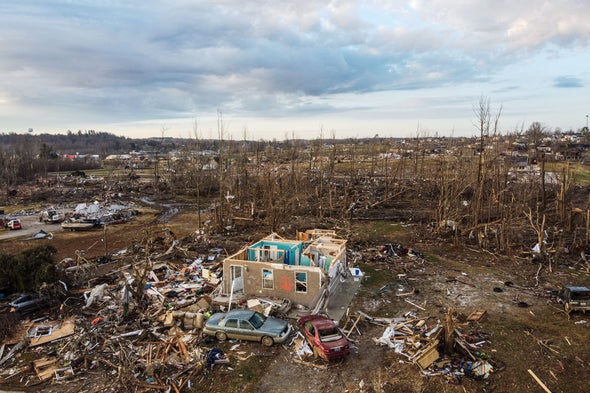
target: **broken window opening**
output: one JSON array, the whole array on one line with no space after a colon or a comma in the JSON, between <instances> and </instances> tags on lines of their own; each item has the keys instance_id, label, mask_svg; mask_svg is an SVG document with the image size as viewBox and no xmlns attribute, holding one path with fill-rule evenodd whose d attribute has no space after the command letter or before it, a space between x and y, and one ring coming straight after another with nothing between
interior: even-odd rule
<instances>
[{"instance_id":1,"label":"broken window opening","mask_svg":"<svg viewBox=\"0 0 590 393\"><path fill-rule=\"evenodd\" d=\"M270 261L270 246L266 245L264 245L263 248L263 255L262 260L263 262L267 262Z\"/></svg>"},{"instance_id":2,"label":"broken window opening","mask_svg":"<svg viewBox=\"0 0 590 393\"><path fill-rule=\"evenodd\" d=\"M312 323L310 322L306 322L305 325L306 329L311 333L311 335L315 336L315 329Z\"/></svg>"},{"instance_id":3,"label":"broken window opening","mask_svg":"<svg viewBox=\"0 0 590 393\"><path fill-rule=\"evenodd\" d=\"M262 269L262 278L263 282L262 285L263 289L274 289L274 280L273 271L270 269Z\"/></svg>"},{"instance_id":4,"label":"broken window opening","mask_svg":"<svg viewBox=\"0 0 590 393\"><path fill-rule=\"evenodd\" d=\"M295 275L296 292L299 293L307 293L307 273L305 272L296 272Z\"/></svg>"},{"instance_id":5,"label":"broken window opening","mask_svg":"<svg viewBox=\"0 0 590 393\"><path fill-rule=\"evenodd\" d=\"M238 320L236 319L230 319L226 322L225 327L230 328L238 328Z\"/></svg>"},{"instance_id":6,"label":"broken window opening","mask_svg":"<svg viewBox=\"0 0 590 393\"><path fill-rule=\"evenodd\" d=\"M55 326L39 326L33 329L30 332L28 337L37 338L45 336L50 336L53 332L55 328Z\"/></svg>"}]
</instances>

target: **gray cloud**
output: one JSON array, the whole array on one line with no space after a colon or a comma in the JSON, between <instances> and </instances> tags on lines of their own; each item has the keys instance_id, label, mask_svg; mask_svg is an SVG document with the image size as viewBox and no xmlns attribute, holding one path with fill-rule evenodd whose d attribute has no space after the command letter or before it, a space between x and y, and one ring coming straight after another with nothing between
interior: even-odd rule
<instances>
[{"instance_id":1,"label":"gray cloud","mask_svg":"<svg viewBox=\"0 0 590 393\"><path fill-rule=\"evenodd\" d=\"M551 42L559 46L587 46L590 35L588 23L579 24L581 17L590 14L590 5L577 1L555 1L537 8L532 0L514 3L481 1L466 3L458 0L412 1L337 2L289 1L237 1L223 0L216 2L177 0L166 2L63 1L46 2L3 2L0 6L0 97L19 105L47 105L120 121L128 121L162 117L182 117L223 108L244 114L260 113L291 114L337 110L332 106L308 99L336 94L357 94L394 90L417 90L486 80L501 66ZM572 77L558 77L553 84L557 87L581 87L582 81Z\"/></svg>"},{"instance_id":2,"label":"gray cloud","mask_svg":"<svg viewBox=\"0 0 590 393\"><path fill-rule=\"evenodd\" d=\"M583 87L583 83L581 79L579 78L568 76L561 76L556 78L555 78L553 82L553 86L559 88L579 88Z\"/></svg>"}]
</instances>

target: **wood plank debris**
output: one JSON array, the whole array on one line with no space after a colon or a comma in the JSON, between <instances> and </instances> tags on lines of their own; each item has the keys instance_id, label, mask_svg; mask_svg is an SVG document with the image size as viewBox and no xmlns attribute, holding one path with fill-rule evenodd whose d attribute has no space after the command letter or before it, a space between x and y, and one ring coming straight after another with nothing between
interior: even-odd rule
<instances>
[{"instance_id":1,"label":"wood plank debris","mask_svg":"<svg viewBox=\"0 0 590 393\"><path fill-rule=\"evenodd\" d=\"M293 360L295 363L319 369L326 370L328 369L328 366L325 364L318 364L305 361L298 359L293 359Z\"/></svg>"},{"instance_id":2,"label":"wood plank debris","mask_svg":"<svg viewBox=\"0 0 590 393\"><path fill-rule=\"evenodd\" d=\"M427 311L426 310L425 308L414 303L406 299L404 299L404 301L419 309L423 311Z\"/></svg>"},{"instance_id":3,"label":"wood plank debris","mask_svg":"<svg viewBox=\"0 0 590 393\"><path fill-rule=\"evenodd\" d=\"M458 327L463 325L456 323L452 309L448 308L443 325L439 321L433 326L428 326L429 317L418 317L414 312L406 312L402 317L390 318L382 336L372 338L376 345L386 345L413 363L418 365L424 375L441 375L450 380L467 376L479 379L486 379L495 367L483 357L479 348L487 342L486 335L477 329L472 328L465 334L459 331ZM441 355L439 350L448 343L450 345L448 354ZM362 313L366 320L374 324L377 319ZM464 359L457 362L457 357Z\"/></svg>"},{"instance_id":4,"label":"wood plank debris","mask_svg":"<svg viewBox=\"0 0 590 393\"><path fill-rule=\"evenodd\" d=\"M348 331L348 332L346 335L347 338L349 338L351 334L357 326L361 318L361 315L359 314L352 325Z\"/></svg>"},{"instance_id":5,"label":"wood plank debris","mask_svg":"<svg viewBox=\"0 0 590 393\"><path fill-rule=\"evenodd\" d=\"M438 343L439 345L439 340L434 340L413 356L414 363L418 364L422 370L426 369L432 365L435 361L439 359L440 355L437 349Z\"/></svg>"},{"instance_id":6,"label":"wood plank debris","mask_svg":"<svg viewBox=\"0 0 590 393\"><path fill-rule=\"evenodd\" d=\"M51 379L54 377L54 374L57 369L57 358L53 357L50 358L44 357L34 361L33 364L34 369L40 381L43 381Z\"/></svg>"},{"instance_id":7,"label":"wood plank debris","mask_svg":"<svg viewBox=\"0 0 590 393\"><path fill-rule=\"evenodd\" d=\"M551 391L537 376L531 369L527 369L528 372L539 385L546 393L551 393Z\"/></svg>"},{"instance_id":8,"label":"wood plank debris","mask_svg":"<svg viewBox=\"0 0 590 393\"><path fill-rule=\"evenodd\" d=\"M478 321L480 321L487 313L487 311L485 310L477 310L473 312L467 317L467 321L473 322Z\"/></svg>"},{"instance_id":9,"label":"wood plank debris","mask_svg":"<svg viewBox=\"0 0 590 393\"><path fill-rule=\"evenodd\" d=\"M33 326L29 331L30 342L28 346L33 347L64 338L73 335L75 330L75 323L73 317L60 322L58 321L44 322L33 325Z\"/></svg>"}]
</instances>

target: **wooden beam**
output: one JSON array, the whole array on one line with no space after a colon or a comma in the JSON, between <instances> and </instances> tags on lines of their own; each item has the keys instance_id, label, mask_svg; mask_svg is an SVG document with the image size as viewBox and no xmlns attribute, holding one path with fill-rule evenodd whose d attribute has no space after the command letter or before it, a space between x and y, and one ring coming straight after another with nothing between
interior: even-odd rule
<instances>
[{"instance_id":1,"label":"wooden beam","mask_svg":"<svg viewBox=\"0 0 590 393\"><path fill-rule=\"evenodd\" d=\"M346 336L348 338L352 332L356 327L358 323L361 318L361 315L359 314L354 323L350 329Z\"/></svg>"},{"instance_id":2,"label":"wooden beam","mask_svg":"<svg viewBox=\"0 0 590 393\"><path fill-rule=\"evenodd\" d=\"M528 369L529 374L534 378L534 379L541 387L546 393L552 393L548 388L535 374L531 369Z\"/></svg>"},{"instance_id":3,"label":"wooden beam","mask_svg":"<svg viewBox=\"0 0 590 393\"><path fill-rule=\"evenodd\" d=\"M426 311L426 309L406 299L404 299L404 301L421 310Z\"/></svg>"}]
</instances>

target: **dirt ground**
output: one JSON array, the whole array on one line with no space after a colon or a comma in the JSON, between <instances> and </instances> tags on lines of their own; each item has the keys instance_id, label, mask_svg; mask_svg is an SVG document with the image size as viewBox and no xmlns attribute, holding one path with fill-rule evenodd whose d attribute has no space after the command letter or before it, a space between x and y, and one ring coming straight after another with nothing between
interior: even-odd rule
<instances>
[{"instance_id":1,"label":"dirt ground","mask_svg":"<svg viewBox=\"0 0 590 393\"><path fill-rule=\"evenodd\" d=\"M442 376L424 376L417 366L387 347L375 344L374 339L382 335L385 327L362 320L350 336L354 346L351 355L343 361L328 364L310 359L300 362L291 344L267 348L255 343L235 342L211 343L226 351L231 364L217 366L194 379L186 391L231 392L447 392L543 392L542 388L531 376L529 369L553 392L582 392L588 390L587 377L590 370L590 332L587 314L572 314L569 319L550 294L565 284L590 285L590 273L577 266L554 266L551 273L546 266L539 272L539 286L536 278L539 264L527 258L505 259L464 247L455 247L443 241L430 240L420 229L414 227L371 234L373 224L369 222L353 223L350 233L366 234L362 240L353 235L347 244L352 253L349 261L366 273L362 285L349 309L351 314L361 311L373 317L392 318L412 312L426 319L430 327L442 322L448 309L452 309L458 329L484 331L488 339L482 348L496 367L489 378L484 380L465 378L458 383ZM146 210L131 223L108 227L106 231L63 232L56 227L52 239L25 241L14 238L0 240L1 252L17 252L24 247L40 244L51 244L58 249L58 259L73 258L81 251L88 258L119 250L141 241L146 232L168 227L180 238L194 232L195 215L178 211L162 223L156 210ZM400 243L421 251L425 256L424 261L385 257L379 248L388 243ZM261 233L259 228L233 238L236 249ZM465 322L465 317L475 310L487 310L483 320L470 325ZM396 296L410 288L415 292L409 297ZM25 220L25 227L34 225L34 221Z\"/></svg>"}]
</instances>

